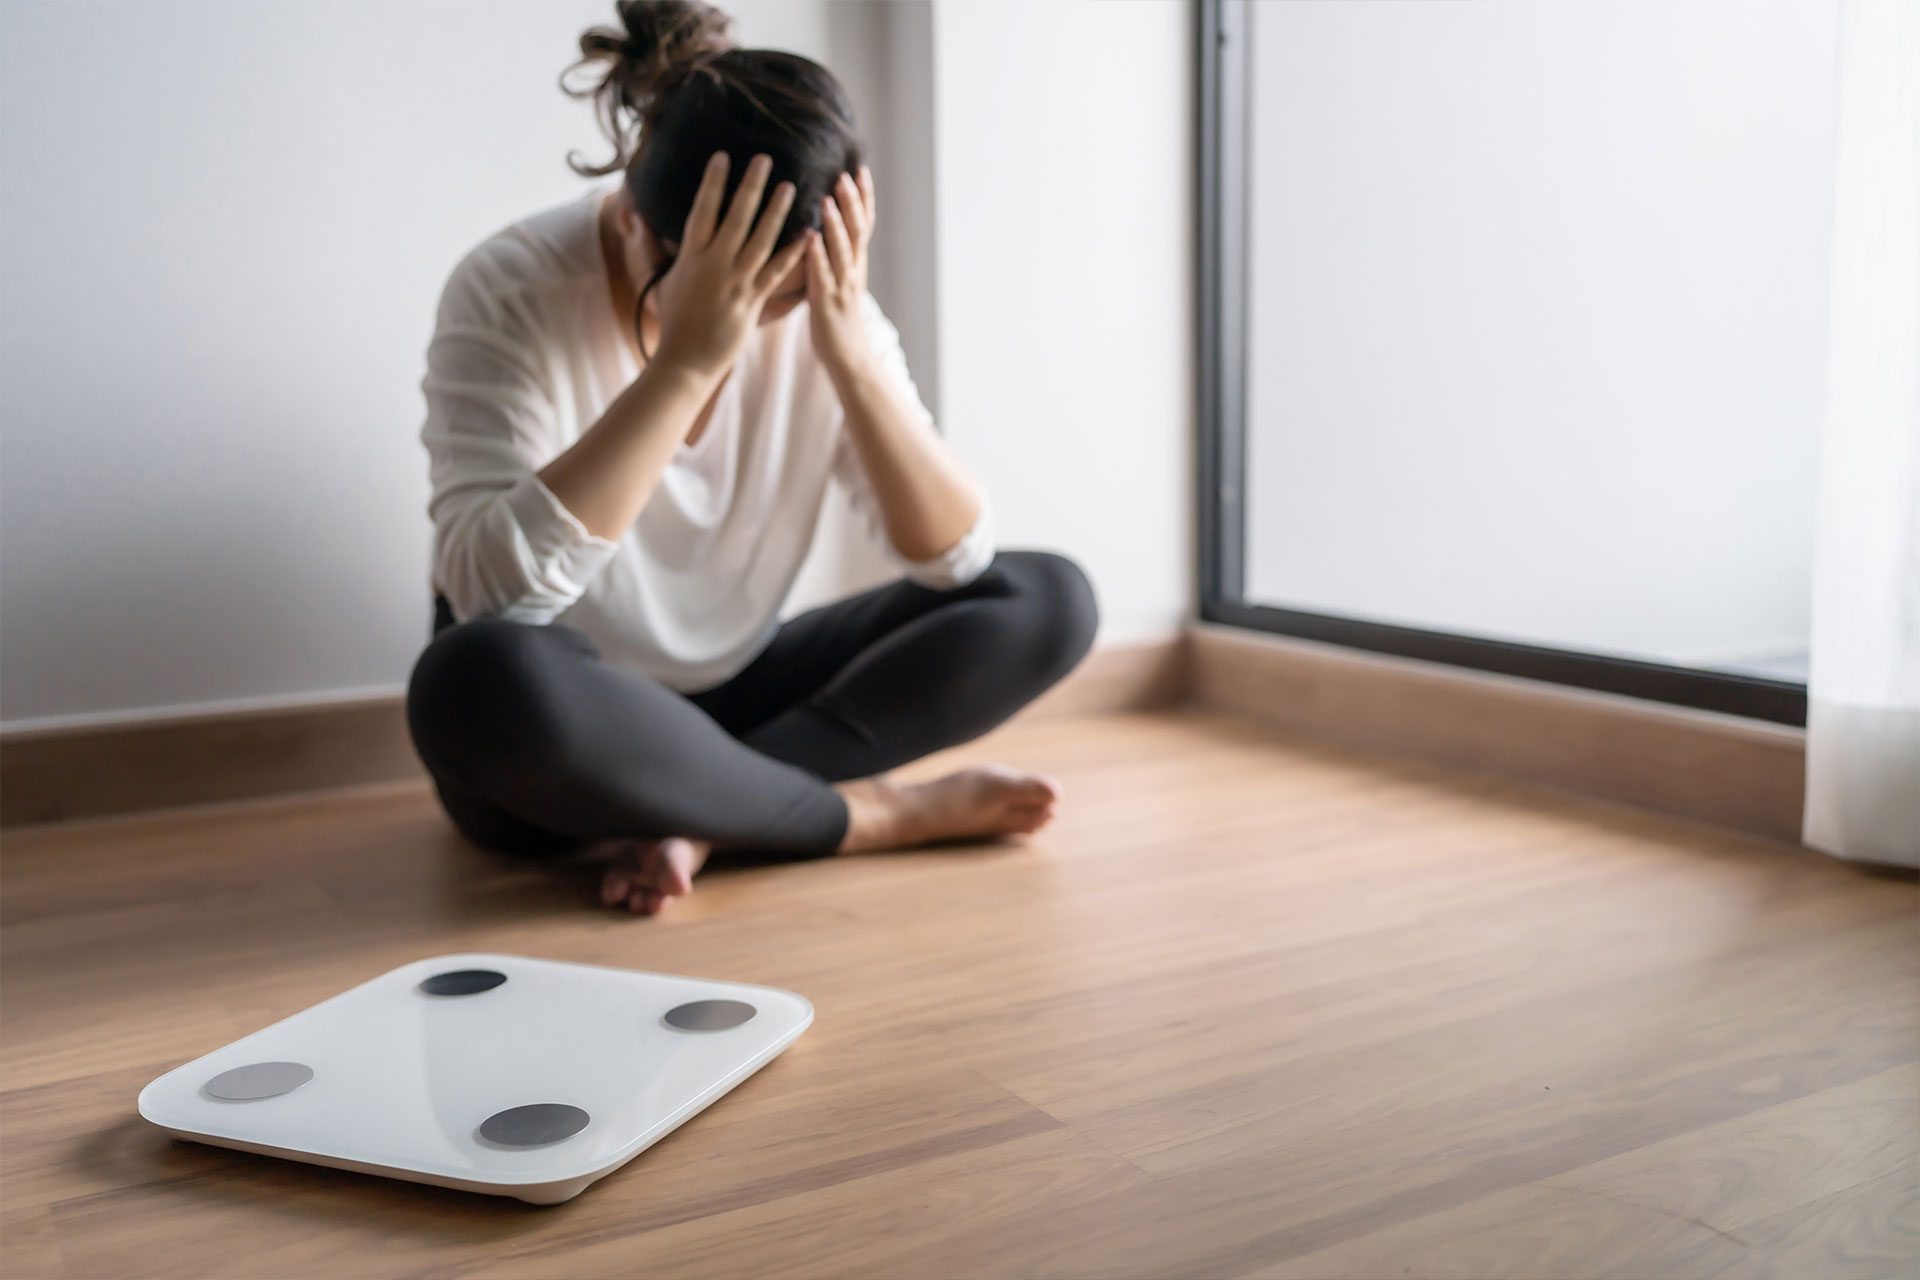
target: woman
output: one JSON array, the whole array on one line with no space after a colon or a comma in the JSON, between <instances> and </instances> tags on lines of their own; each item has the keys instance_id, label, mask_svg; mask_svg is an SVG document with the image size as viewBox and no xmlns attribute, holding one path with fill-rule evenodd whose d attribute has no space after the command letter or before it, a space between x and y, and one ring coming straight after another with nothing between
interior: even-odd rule
<instances>
[{"instance_id":1,"label":"woman","mask_svg":"<svg viewBox=\"0 0 1920 1280\"><path fill-rule=\"evenodd\" d=\"M790 54L733 47L725 16L704 4L623 1L620 27L588 30L574 71L597 73L590 95L617 149L613 161L582 174L625 173L621 186L525 219L477 247L454 271L441 302L425 380L435 542L436 635L414 668L407 701L411 735L452 821L479 845L528 854L611 846L602 900L647 915L687 891L712 847L821 855L1035 831L1050 819L1060 789L1043 775L990 765L908 787L885 780L886 770L988 731L1058 680L1083 657L1095 629L1095 604L1082 572L1058 555L994 550L987 499L932 426L906 369L897 334L865 290L876 198L844 92L824 67ZM829 482L837 477L903 565L903 580L779 623L776 617L805 556Z\"/></svg>"}]
</instances>

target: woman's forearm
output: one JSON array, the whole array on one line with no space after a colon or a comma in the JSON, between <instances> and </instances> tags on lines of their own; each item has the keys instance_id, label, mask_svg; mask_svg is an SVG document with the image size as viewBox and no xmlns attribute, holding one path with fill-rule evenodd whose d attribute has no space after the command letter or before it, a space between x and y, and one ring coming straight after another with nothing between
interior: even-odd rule
<instances>
[{"instance_id":1,"label":"woman's forearm","mask_svg":"<svg viewBox=\"0 0 1920 1280\"><path fill-rule=\"evenodd\" d=\"M727 377L775 288L798 264L809 243L803 236L776 253L776 240L795 196L792 182L782 182L761 202L773 166L769 154L754 155L730 200L724 195L730 159L723 150L710 156L671 264L654 293L660 336L658 348L637 377L575 443L540 470L539 478L561 503L592 535L612 541L625 535L655 491L667 466ZM612 285L616 317L632 311L623 282L636 277L624 267L638 220L624 231L626 248L613 233L622 208L607 199L600 209L603 256L618 278Z\"/></svg>"},{"instance_id":2,"label":"woman's forearm","mask_svg":"<svg viewBox=\"0 0 1920 1280\"><path fill-rule=\"evenodd\" d=\"M931 560L953 548L975 525L983 508L979 489L956 456L920 410L874 362L864 362L855 368L833 374L849 430L875 498L884 530L895 551L909 561Z\"/></svg>"},{"instance_id":3,"label":"woman's forearm","mask_svg":"<svg viewBox=\"0 0 1920 1280\"><path fill-rule=\"evenodd\" d=\"M540 479L570 513L593 535L612 541L620 539L638 517L665 470L724 377L655 358L577 441L538 472Z\"/></svg>"}]
</instances>

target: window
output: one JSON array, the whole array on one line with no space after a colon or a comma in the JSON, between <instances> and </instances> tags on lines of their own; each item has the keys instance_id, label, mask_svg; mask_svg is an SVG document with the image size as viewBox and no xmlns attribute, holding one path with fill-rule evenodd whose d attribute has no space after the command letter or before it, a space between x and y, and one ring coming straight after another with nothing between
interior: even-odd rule
<instances>
[{"instance_id":1,"label":"window","mask_svg":"<svg viewBox=\"0 0 1920 1280\"><path fill-rule=\"evenodd\" d=\"M1824 375L1837 0L1608 0L1558 5L1213 1L1202 6L1202 618L1212 621L1789 723L1803 723L1815 460Z\"/></svg>"}]
</instances>

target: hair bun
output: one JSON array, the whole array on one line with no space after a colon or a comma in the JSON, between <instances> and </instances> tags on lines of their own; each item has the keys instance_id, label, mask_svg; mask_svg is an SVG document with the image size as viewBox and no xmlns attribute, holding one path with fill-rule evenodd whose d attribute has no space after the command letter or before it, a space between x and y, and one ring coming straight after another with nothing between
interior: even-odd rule
<instances>
[{"instance_id":1,"label":"hair bun","mask_svg":"<svg viewBox=\"0 0 1920 1280\"><path fill-rule=\"evenodd\" d=\"M615 154L605 165L587 165L575 155L568 159L577 172L599 176L624 166L633 153L656 100L674 82L737 46L730 34L731 19L719 9L696 0L619 0L617 10L621 26L595 26L579 37L580 59L561 74L561 88L571 96L593 100L602 129L615 147Z\"/></svg>"},{"instance_id":2,"label":"hair bun","mask_svg":"<svg viewBox=\"0 0 1920 1280\"><path fill-rule=\"evenodd\" d=\"M616 71L631 105L641 109L670 82L708 60L735 47L730 34L731 19L719 9L696 0L621 0L617 12L626 31L618 46L622 64Z\"/></svg>"}]
</instances>

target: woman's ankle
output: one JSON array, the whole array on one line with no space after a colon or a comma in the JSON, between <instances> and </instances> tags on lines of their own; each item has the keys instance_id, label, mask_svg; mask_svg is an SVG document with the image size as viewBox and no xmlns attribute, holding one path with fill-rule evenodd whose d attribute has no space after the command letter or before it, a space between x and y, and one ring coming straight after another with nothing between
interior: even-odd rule
<instances>
[{"instance_id":1,"label":"woman's ankle","mask_svg":"<svg viewBox=\"0 0 1920 1280\"><path fill-rule=\"evenodd\" d=\"M896 841L897 829L898 789L878 776L833 784L848 809L848 822L846 831L835 853L856 853L887 847Z\"/></svg>"}]
</instances>

